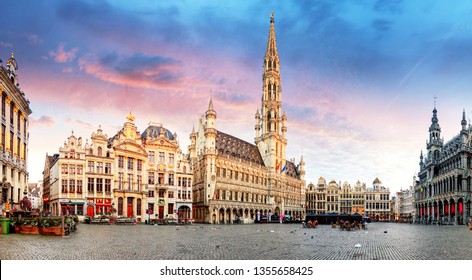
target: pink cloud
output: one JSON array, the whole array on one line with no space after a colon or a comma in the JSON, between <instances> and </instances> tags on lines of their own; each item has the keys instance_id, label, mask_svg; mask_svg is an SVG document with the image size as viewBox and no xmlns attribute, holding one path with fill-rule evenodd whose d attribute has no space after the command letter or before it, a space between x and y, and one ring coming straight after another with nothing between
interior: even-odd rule
<instances>
[{"instance_id":1,"label":"pink cloud","mask_svg":"<svg viewBox=\"0 0 472 280\"><path fill-rule=\"evenodd\" d=\"M135 54L130 56L124 55L118 55L114 53L109 53L100 57L90 54L79 59L78 63L81 70L90 75L94 76L99 79L108 82L118 85L124 85L138 88L157 89L178 89L183 87L185 82L183 78L183 70L180 63L176 60L171 58L158 56L139 54Z\"/></svg>"},{"instance_id":2,"label":"pink cloud","mask_svg":"<svg viewBox=\"0 0 472 280\"><path fill-rule=\"evenodd\" d=\"M29 121L31 127L38 126L43 126L50 127L54 126L55 122L53 118L51 116L47 116L43 115L38 119L33 118L35 117L31 117L30 116Z\"/></svg>"},{"instance_id":3,"label":"pink cloud","mask_svg":"<svg viewBox=\"0 0 472 280\"><path fill-rule=\"evenodd\" d=\"M76 48L74 48L68 51L64 50L64 45L62 42L58 47L56 51L50 51L49 54L52 57L54 57L55 61L60 63L64 63L72 61L75 59L78 49Z\"/></svg>"}]
</instances>

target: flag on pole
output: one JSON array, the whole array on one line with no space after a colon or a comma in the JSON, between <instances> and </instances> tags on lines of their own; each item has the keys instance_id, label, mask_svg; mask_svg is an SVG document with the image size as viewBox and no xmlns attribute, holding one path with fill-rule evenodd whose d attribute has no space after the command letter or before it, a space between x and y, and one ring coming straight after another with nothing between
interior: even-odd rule
<instances>
[{"instance_id":1,"label":"flag on pole","mask_svg":"<svg viewBox=\"0 0 472 280\"><path fill-rule=\"evenodd\" d=\"M218 195L217 186L215 183L214 196L213 198L216 199L218 198Z\"/></svg>"},{"instance_id":2,"label":"flag on pole","mask_svg":"<svg viewBox=\"0 0 472 280\"><path fill-rule=\"evenodd\" d=\"M282 174L286 169L286 166L285 164L281 171Z\"/></svg>"}]
</instances>

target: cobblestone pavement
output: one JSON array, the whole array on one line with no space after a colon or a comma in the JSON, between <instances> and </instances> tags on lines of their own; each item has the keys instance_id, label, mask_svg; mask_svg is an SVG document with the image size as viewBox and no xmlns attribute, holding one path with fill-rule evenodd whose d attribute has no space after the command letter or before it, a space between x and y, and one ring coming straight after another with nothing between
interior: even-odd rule
<instances>
[{"instance_id":1,"label":"cobblestone pavement","mask_svg":"<svg viewBox=\"0 0 472 280\"><path fill-rule=\"evenodd\" d=\"M127 225L98 225L80 224L77 231L65 237L34 236L18 234L0 235L0 259L5 260L123 260L237 260L397 260L472 260L472 231L468 231L466 226L435 226L385 223L370 223L367 230L345 231L334 229L327 225L319 225L317 229L307 229L298 224L207 225L175 226Z\"/></svg>"}]
</instances>

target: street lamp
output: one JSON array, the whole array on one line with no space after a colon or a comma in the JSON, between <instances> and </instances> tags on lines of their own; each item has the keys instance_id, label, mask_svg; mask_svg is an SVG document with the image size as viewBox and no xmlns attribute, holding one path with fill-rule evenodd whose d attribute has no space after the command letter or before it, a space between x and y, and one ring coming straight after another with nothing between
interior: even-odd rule
<instances>
[{"instance_id":1,"label":"street lamp","mask_svg":"<svg viewBox=\"0 0 472 280\"><path fill-rule=\"evenodd\" d=\"M151 204L148 204L148 208L146 212L147 212L148 216L148 224L150 224L150 220L151 208Z\"/></svg>"},{"instance_id":2,"label":"street lamp","mask_svg":"<svg viewBox=\"0 0 472 280\"><path fill-rule=\"evenodd\" d=\"M71 201L69 198L67 205L67 216L70 216L70 211Z\"/></svg>"}]
</instances>

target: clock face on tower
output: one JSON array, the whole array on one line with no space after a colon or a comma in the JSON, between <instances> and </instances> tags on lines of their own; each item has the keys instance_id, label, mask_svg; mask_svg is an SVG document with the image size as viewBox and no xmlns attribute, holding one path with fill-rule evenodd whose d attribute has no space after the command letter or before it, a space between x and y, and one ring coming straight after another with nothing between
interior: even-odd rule
<instances>
[{"instance_id":1,"label":"clock face on tower","mask_svg":"<svg viewBox=\"0 0 472 280\"><path fill-rule=\"evenodd\" d=\"M215 181L215 175L212 175L211 177L211 181Z\"/></svg>"}]
</instances>

